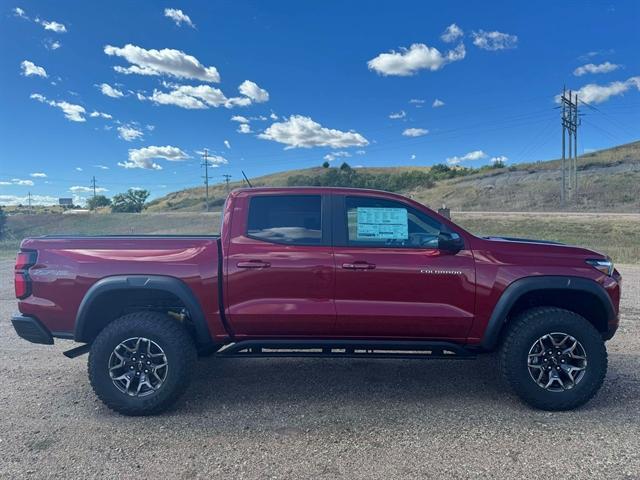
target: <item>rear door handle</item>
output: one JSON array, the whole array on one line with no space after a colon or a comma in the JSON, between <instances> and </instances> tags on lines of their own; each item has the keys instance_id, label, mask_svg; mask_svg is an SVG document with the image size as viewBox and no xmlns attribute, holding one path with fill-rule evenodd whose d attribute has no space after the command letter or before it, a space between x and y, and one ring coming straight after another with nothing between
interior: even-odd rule
<instances>
[{"instance_id":1,"label":"rear door handle","mask_svg":"<svg viewBox=\"0 0 640 480\"><path fill-rule=\"evenodd\" d=\"M376 265L371 263L360 261L352 263L346 263L342 264L342 268L344 269L357 270L366 270L375 269Z\"/></svg>"},{"instance_id":2,"label":"rear door handle","mask_svg":"<svg viewBox=\"0 0 640 480\"><path fill-rule=\"evenodd\" d=\"M249 261L239 262L235 265L239 268L253 269L262 268L267 268L271 266L270 262L266 262L259 260L251 260Z\"/></svg>"}]
</instances>

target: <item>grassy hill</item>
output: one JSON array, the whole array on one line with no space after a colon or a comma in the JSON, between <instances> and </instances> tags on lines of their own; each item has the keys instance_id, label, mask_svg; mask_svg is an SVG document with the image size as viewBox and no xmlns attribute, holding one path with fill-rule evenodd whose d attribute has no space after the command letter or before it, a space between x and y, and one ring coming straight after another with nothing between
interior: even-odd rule
<instances>
[{"instance_id":1,"label":"grassy hill","mask_svg":"<svg viewBox=\"0 0 640 480\"><path fill-rule=\"evenodd\" d=\"M578 167L579 184L576 199L561 209L560 202L560 160L555 160L513 165L507 168L491 169L447 179L435 180L434 184L419 185L397 190L429 205L437 207L444 203L454 210L475 211L556 211L560 210L585 211L640 212L640 141L579 156ZM171 211L204 211L205 188L192 188L169 194L152 202L149 206L150 212ZM317 177L327 170L318 168L281 172L251 179L253 186L283 186L289 184L292 177ZM400 167L355 169L358 175L384 176L390 178L414 171L429 173L431 167L418 167L404 166ZM221 184L210 187L211 204L214 209L222 205L226 192L225 186ZM231 188L242 186L243 182L230 183Z\"/></svg>"}]
</instances>

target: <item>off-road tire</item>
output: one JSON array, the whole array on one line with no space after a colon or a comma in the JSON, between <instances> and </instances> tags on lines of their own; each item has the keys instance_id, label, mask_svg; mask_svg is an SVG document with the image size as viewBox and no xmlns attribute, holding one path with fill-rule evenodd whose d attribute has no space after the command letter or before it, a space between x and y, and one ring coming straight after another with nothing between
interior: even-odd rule
<instances>
[{"instance_id":1,"label":"off-road tire","mask_svg":"<svg viewBox=\"0 0 640 480\"><path fill-rule=\"evenodd\" d=\"M197 355L194 342L183 325L168 316L158 312L142 311L125 315L108 324L98 335L91 347L88 363L89 379L96 394L107 407L119 413L130 416L143 416L161 413L175 403L188 386ZM143 397L130 396L116 388L109 374L109 360L113 351L122 341L134 337L143 337L151 340L161 347L166 356L168 367L165 380L157 391Z\"/></svg>"},{"instance_id":2,"label":"off-road tire","mask_svg":"<svg viewBox=\"0 0 640 480\"><path fill-rule=\"evenodd\" d=\"M544 410L555 411L574 409L588 402L600 389L607 372L607 354L603 338L593 325L583 317L573 312L555 307L536 307L523 312L508 325L501 348L499 358L502 375L521 399L533 407ZM585 350L587 361L584 376L570 389L562 391L549 391L538 385L529 372L528 357L530 350L537 339L553 332L563 332L577 339Z\"/></svg>"}]
</instances>

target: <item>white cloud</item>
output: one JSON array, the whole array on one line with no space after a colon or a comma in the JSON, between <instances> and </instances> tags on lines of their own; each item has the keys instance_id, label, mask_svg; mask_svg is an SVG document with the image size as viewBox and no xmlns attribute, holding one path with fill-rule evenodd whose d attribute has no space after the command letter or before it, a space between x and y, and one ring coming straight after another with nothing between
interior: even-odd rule
<instances>
[{"instance_id":1,"label":"white cloud","mask_svg":"<svg viewBox=\"0 0 640 480\"><path fill-rule=\"evenodd\" d=\"M409 129L405 129L402 133L403 136L412 137L418 137L426 135L429 133L429 130L421 128L407 128Z\"/></svg>"},{"instance_id":2,"label":"white cloud","mask_svg":"<svg viewBox=\"0 0 640 480\"><path fill-rule=\"evenodd\" d=\"M576 76L581 76L587 74L593 74L606 73L617 70L621 65L609 63L608 61L597 65L592 63L586 64L579 67L574 70L573 74Z\"/></svg>"},{"instance_id":3,"label":"white cloud","mask_svg":"<svg viewBox=\"0 0 640 480\"><path fill-rule=\"evenodd\" d=\"M30 176L34 178L46 178L47 176L47 174L42 172L35 172L30 174Z\"/></svg>"},{"instance_id":4,"label":"white cloud","mask_svg":"<svg viewBox=\"0 0 640 480\"><path fill-rule=\"evenodd\" d=\"M271 112L269 116L270 119L274 120L278 120L279 117L273 112Z\"/></svg>"},{"instance_id":5,"label":"white cloud","mask_svg":"<svg viewBox=\"0 0 640 480\"><path fill-rule=\"evenodd\" d=\"M455 49L449 51L444 54L434 47L430 47L421 43L417 43L412 45L407 49L402 47L399 52L393 51L386 53L382 53L368 62L368 68L382 75L409 76L416 74L419 70L426 69L433 71L439 70L448 63L464 59L466 52L463 44L458 45Z\"/></svg>"},{"instance_id":6,"label":"white cloud","mask_svg":"<svg viewBox=\"0 0 640 480\"><path fill-rule=\"evenodd\" d=\"M246 80L238 87L239 92L243 95L247 97L256 103L263 103L269 101L269 93L265 90L261 88L254 82Z\"/></svg>"},{"instance_id":7,"label":"white cloud","mask_svg":"<svg viewBox=\"0 0 640 480\"><path fill-rule=\"evenodd\" d=\"M60 41L55 41L51 39L46 39L44 42L44 46L49 50L54 50L52 51L59 49L62 45Z\"/></svg>"},{"instance_id":8,"label":"white cloud","mask_svg":"<svg viewBox=\"0 0 640 480\"><path fill-rule=\"evenodd\" d=\"M355 153L358 155L362 155L366 154L366 151L364 150L357 150Z\"/></svg>"},{"instance_id":9,"label":"white cloud","mask_svg":"<svg viewBox=\"0 0 640 480\"><path fill-rule=\"evenodd\" d=\"M19 7L16 7L12 10L15 16L25 19L29 19L29 18L26 14L25 10Z\"/></svg>"},{"instance_id":10,"label":"white cloud","mask_svg":"<svg viewBox=\"0 0 640 480\"><path fill-rule=\"evenodd\" d=\"M413 98L409 100L409 103L412 104L417 105L421 105L425 103L425 101L426 100L422 99Z\"/></svg>"},{"instance_id":11,"label":"white cloud","mask_svg":"<svg viewBox=\"0 0 640 480\"><path fill-rule=\"evenodd\" d=\"M22 186L33 186L34 184L33 180L25 179L13 178L13 179L6 181L0 181L0 185L4 185L7 186L11 185ZM34 176L33 174L30 176Z\"/></svg>"},{"instance_id":12,"label":"white cloud","mask_svg":"<svg viewBox=\"0 0 640 480\"><path fill-rule=\"evenodd\" d=\"M46 71L43 67L35 65L33 62L27 60L23 60L20 65L22 71L21 75L28 77L29 76L37 76L47 78L48 76Z\"/></svg>"},{"instance_id":13,"label":"white cloud","mask_svg":"<svg viewBox=\"0 0 640 480\"><path fill-rule=\"evenodd\" d=\"M104 165L94 165L94 167L102 170L109 170L109 167Z\"/></svg>"},{"instance_id":14,"label":"white cloud","mask_svg":"<svg viewBox=\"0 0 640 480\"><path fill-rule=\"evenodd\" d=\"M485 50L494 51L508 49L512 49L517 47L518 37L514 35L503 33L497 31L487 32L482 30L472 32L473 38L473 44L478 47Z\"/></svg>"},{"instance_id":15,"label":"white cloud","mask_svg":"<svg viewBox=\"0 0 640 480\"><path fill-rule=\"evenodd\" d=\"M154 75L152 76L166 75L177 78L198 80L216 83L220 82L220 76L215 66L205 67L196 58L181 51L173 49L149 50L130 44L128 44L121 48L108 45L103 48L106 55L123 57L132 66L126 67L117 66L113 68L118 72L127 74Z\"/></svg>"},{"instance_id":16,"label":"white cloud","mask_svg":"<svg viewBox=\"0 0 640 480\"><path fill-rule=\"evenodd\" d=\"M207 153L207 160L210 167L219 167L220 165L224 165L229 163L227 159L223 156L209 153ZM199 150L195 152L195 153L202 157L204 156L204 150Z\"/></svg>"},{"instance_id":17,"label":"white cloud","mask_svg":"<svg viewBox=\"0 0 640 480\"><path fill-rule=\"evenodd\" d=\"M464 161L473 161L482 159L487 158L488 155L481 150L476 150L468 153L460 157L456 156L447 158L446 161L449 165L456 165Z\"/></svg>"},{"instance_id":18,"label":"white cloud","mask_svg":"<svg viewBox=\"0 0 640 480\"><path fill-rule=\"evenodd\" d=\"M90 117L95 118L111 119L113 118L112 115L108 114L108 113L96 111L95 110L89 114Z\"/></svg>"},{"instance_id":19,"label":"white cloud","mask_svg":"<svg viewBox=\"0 0 640 480\"><path fill-rule=\"evenodd\" d=\"M247 134L252 133L252 131L250 125L247 123L240 123L237 130L238 133Z\"/></svg>"},{"instance_id":20,"label":"white cloud","mask_svg":"<svg viewBox=\"0 0 640 480\"><path fill-rule=\"evenodd\" d=\"M224 140L224 144L227 149L231 149L231 145L229 141L230 140Z\"/></svg>"},{"instance_id":21,"label":"white cloud","mask_svg":"<svg viewBox=\"0 0 640 480\"><path fill-rule=\"evenodd\" d=\"M124 93L116 88L106 83L101 83L103 84L97 85L100 89L103 95L105 95L112 98L120 98L124 96Z\"/></svg>"},{"instance_id":22,"label":"white cloud","mask_svg":"<svg viewBox=\"0 0 640 480\"><path fill-rule=\"evenodd\" d=\"M227 98L221 90L207 85L200 85L196 86L186 85L175 85L171 86L172 90L165 92L155 89L150 97L139 96L140 100L145 99L150 100L157 104L172 105L188 109L198 109L217 108L221 106L228 108L232 108L236 106L247 106L255 102L260 103L268 100L269 94L263 89L259 87L254 82L246 81L240 85L239 89L242 94L247 96Z\"/></svg>"},{"instance_id":23,"label":"white cloud","mask_svg":"<svg viewBox=\"0 0 640 480\"><path fill-rule=\"evenodd\" d=\"M189 16L183 13L181 9L166 8L164 11L164 16L174 21L177 26L182 26L183 23L193 28L196 28Z\"/></svg>"},{"instance_id":24,"label":"white cloud","mask_svg":"<svg viewBox=\"0 0 640 480\"><path fill-rule=\"evenodd\" d=\"M433 109L434 108L438 108L441 107L445 105L445 102L441 100L436 98L432 104Z\"/></svg>"},{"instance_id":25,"label":"white cloud","mask_svg":"<svg viewBox=\"0 0 640 480\"><path fill-rule=\"evenodd\" d=\"M330 162L333 161L337 158L346 158L351 157L350 153L346 151L336 151L338 152L333 152L329 153L323 157L323 159Z\"/></svg>"},{"instance_id":26,"label":"white cloud","mask_svg":"<svg viewBox=\"0 0 640 480\"><path fill-rule=\"evenodd\" d=\"M231 116L231 120L239 123L249 123L249 119L248 119L245 117L240 115L236 115L232 117Z\"/></svg>"},{"instance_id":27,"label":"white cloud","mask_svg":"<svg viewBox=\"0 0 640 480\"><path fill-rule=\"evenodd\" d=\"M508 157L503 155L501 155L493 157L490 159L491 163L505 163L508 161Z\"/></svg>"},{"instance_id":28,"label":"white cloud","mask_svg":"<svg viewBox=\"0 0 640 480\"><path fill-rule=\"evenodd\" d=\"M389 116L390 119L401 119L406 117L406 112L403 110L401 110L401 111L393 113L392 112Z\"/></svg>"},{"instance_id":29,"label":"white cloud","mask_svg":"<svg viewBox=\"0 0 640 480\"><path fill-rule=\"evenodd\" d=\"M631 77L624 81L618 81L612 82L606 85L588 84L580 88L577 92L579 100L589 103L596 104L602 103L608 100L613 96L622 95L630 89L635 88L640 91L640 76ZM560 94L555 97L556 104L560 102L561 96Z\"/></svg>"},{"instance_id":30,"label":"white cloud","mask_svg":"<svg viewBox=\"0 0 640 480\"><path fill-rule=\"evenodd\" d=\"M410 157L411 160L415 160L416 159L416 155L414 154L413 153Z\"/></svg>"},{"instance_id":31,"label":"white cloud","mask_svg":"<svg viewBox=\"0 0 640 480\"><path fill-rule=\"evenodd\" d=\"M55 21L47 21L36 17L35 22L43 26L44 29L47 30L52 31L56 33L66 33L67 31L66 27L62 24Z\"/></svg>"},{"instance_id":32,"label":"white cloud","mask_svg":"<svg viewBox=\"0 0 640 480\"><path fill-rule=\"evenodd\" d=\"M138 149L130 149L128 153L128 160L124 162L119 162L118 165L124 168L131 169L135 168L161 170L162 168L159 164L153 161L155 159L165 159L169 161L182 161L191 157L178 147L170 146L149 146Z\"/></svg>"},{"instance_id":33,"label":"white cloud","mask_svg":"<svg viewBox=\"0 0 640 480\"><path fill-rule=\"evenodd\" d=\"M79 172L82 172L83 170L84 169L80 167L76 167L75 170Z\"/></svg>"},{"instance_id":34,"label":"white cloud","mask_svg":"<svg viewBox=\"0 0 640 480\"><path fill-rule=\"evenodd\" d=\"M29 197L25 196L7 195L0 195L0 205L14 206L21 205L27 205L29 201ZM35 195L31 195L30 199L32 205L53 205L58 203L58 198L51 196Z\"/></svg>"},{"instance_id":35,"label":"white cloud","mask_svg":"<svg viewBox=\"0 0 640 480\"><path fill-rule=\"evenodd\" d=\"M118 136L122 139L126 141L131 141L139 139L142 139L144 135L142 131L132 126L128 125L122 125L117 128L118 132Z\"/></svg>"},{"instance_id":36,"label":"white cloud","mask_svg":"<svg viewBox=\"0 0 640 480\"><path fill-rule=\"evenodd\" d=\"M34 186L34 182L32 180L26 179L24 179L15 178L11 179L11 185L26 186Z\"/></svg>"},{"instance_id":37,"label":"white cloud","mask_svg":"<svg viewBox=\"0 0 640 480\"><path fill-rule=\"evenodd\" d=\"M73 186L69 188L69 191L73 193L89 193L89 192L93 193L94 190L93 187L83 186ZM105 188L101 187L96 187L95 190L96 193L101 193L109 191Z\"/></svg>"},{"instance_id":38,"label":"white cloud","mask_svg":"<svg viewBox=\"0 0 640 480\"><path fill-rule=\"evenodd\" d=\"M441 39L445 42L450 43L455 41L459 38L461 38L464 34L463 30L458 26L454 23L447 27L441 36Z\"/></svg>"},{"instance_id":39,"label":"white cloud","mask_svg":"<svg viewBox=\"0 0 640 480\"><path fill-rule=\"evenodd\" d=\"M194 86L186 85L182 85L168 92L164 92L154 89L153 94L147 98L157 104L168 105L172 105L187 109L205 109L211 107L216 108L227 103L228 100L220 89L205 85Z\"/></svg>"},{"instance_id":40,"label":"white cloud","mask_svg":"<svg viewBox=\"0 0 640 480\"><path fill-rule=\"evenodd\" d=\"M285 149L298 148L307 148L327 146L333 148L342 148L354 146L364 146L369 144L368 140L360 134L354 131L347 132L324 127L310 118L302 115L293 115L281 122L274 123L262 133L257 136L260 138L270 140L286 145Z\"/></svg>"},{"instance_id":41,"label":"white cloud","mask_svg":"<svg viewBox=\"0 0 640 480\"><path fill-rule=\"evenodd\" d=\"M57 108L61 109L68 120L76 122L85 122L86 118L83 116L87 113L84 107L64 101L57 101L49 100L41 94L35 93L31 94L30 98Z\"/></svg>"}]
</instances>

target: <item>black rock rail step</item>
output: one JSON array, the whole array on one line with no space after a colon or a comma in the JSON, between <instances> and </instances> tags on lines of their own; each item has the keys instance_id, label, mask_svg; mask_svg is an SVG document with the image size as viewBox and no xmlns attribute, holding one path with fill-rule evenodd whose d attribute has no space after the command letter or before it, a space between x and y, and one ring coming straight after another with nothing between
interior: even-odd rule
<instances>
[{"instance_id":1,"label":"black rock rail step","mask_svg":"<svg viewBox=\"0 0 640 480\"><path fill-rule=\"evenodd\" d=\"M243 358L270 357L321 357L344 358L388 358L411 359L474 359L476 354L460 345L446 342L403 341L323 340L245 340L226 345L216 352L216 357Z\"/></svg>"}]
</instances>

